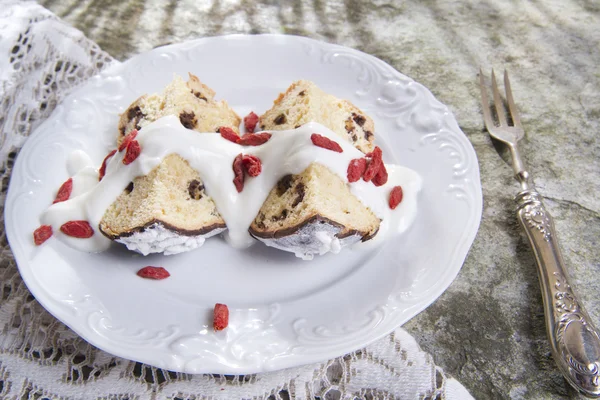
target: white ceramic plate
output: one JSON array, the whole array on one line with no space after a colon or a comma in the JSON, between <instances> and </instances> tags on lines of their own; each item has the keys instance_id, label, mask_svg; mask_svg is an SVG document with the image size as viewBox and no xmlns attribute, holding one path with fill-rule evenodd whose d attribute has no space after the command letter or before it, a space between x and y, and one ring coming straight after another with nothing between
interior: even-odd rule
<instances>
[{"instance_id":1,"label":"white ceramic plate","mask_svg":"<svg viewBox=\"0 0 600 400\"><path fill-rule=\"evenodd\" d=\"M30 137L15 163L5 213L7 234L21 273L29 289L45 308L92 344L113 354L164 368L191 373L251 373L279 369L327 359L358 349L392 331L428 306L450 285L460 269L478 228L483 205L476 154L447 108L436 100L428 90L381 61L359 51L299 37L274 35L235 36L202 39L155 49L105 71L65 99L48 120ZM246 250L233 250L219 238L210 239L201 249L175 256L138 256L117 245L107 253L91 254L75 251L54 238L39 247L33 245L32 233L40 224L39 217L54 197L56 190L67 177L66 159L73 150L84 149L98 164L114 145L118 114L141 94L161 90L176 73L185 76L192 71L242 116L251 110L261 113L270 107L273 99L293 81L308 78L328 92L355 103L375 119L377 143L383 148L386 162L399 163L417 171L424 177L417 219L406 233L371 251L344 250L340 254L316 257L311 263L260 244ZM229 328L216 334L211 328L212 307L217 302L228 304L231 311ZM134 273L144 265L162 265L172 273L164 282L141 279Z\"/></svg>"}]
</instances>

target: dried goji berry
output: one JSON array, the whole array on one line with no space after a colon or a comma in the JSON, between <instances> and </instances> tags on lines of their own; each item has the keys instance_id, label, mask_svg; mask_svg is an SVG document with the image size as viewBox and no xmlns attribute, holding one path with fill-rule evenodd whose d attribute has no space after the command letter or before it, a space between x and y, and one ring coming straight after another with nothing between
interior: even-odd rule
<instances>
[{"instance_id":1,"label":"dried goji berry","mask_svg":"<svg viewBox=\"0 0 600 400\"><path fill-rule=\"evenodd\" d=\"M101 181L105 174L108 161L117 151L116 149L114 150L113 150L105 157L99 170L99 181Z\"/></svg>"},{"instance_id":2,"label":"dried goji berry","mask_svg":"<svg viewBox=\"0 0 600 400\"><path fill-rule=\"evenodd\" d=\"M363 175L367 167L367 163L365 158L355 159L351 160L348 166L347 173L347 178L349 182L355 182L359 180Z\"/></svg>"},{"instance_id":3,"label":"dried goji berry","mask_svg":"<svg viewBox=\"0 0 600 400\"><path fill-rule=\"evenodd\" d=\"M271 138L271 134L266 132L254 134L252 133L246 134L240 138L239 144L246 146L258 146L263 144Z\"/></svg>"},{"instance_id":4,"label":"dried goji berry","mask_svg":"<svg viewBox=\"0 0 600 400\"><path fill-rule=\"evenodd\" d=\"M223 138L228 140L234 143L239 143L240 139L240 137L236 134L234 130L228 127L219 127L219 132Z\"/></svg>"},{"instance_id":5,"label":"dried goji berry","mask_svg":"<svg viewBox=\"0 0 600 400\"><path fill-rule=\"evenodd\" d=\"M313 133L311 136L311 140L314 145L336 152L341 153L344 151L337 142L333 141L326 137L319 134Z\"/></svg>"},{"instance_id":6,"label":"dried goji berry","mask_svg":"<svg viewBox=\"0 0 600 400\"><path fill-rule=\"evenodd\" d=\"M371 159L363 176L364 181L368 182L372 180L379 171L383 163L382 158L382 151L379 147L375 147L372 153L370 153Z\"/></svg>"},{"instance_id":7,"label":"dried goji berry","mask_svg":"<svg viewBox=\"0 0 600 400\"><path fill-rule=\"evenodd\" d=\"M372 180L373 184L376 186L381 186L388 182L388 175L387 170L385 166L386 165L382 163L379 170L375 176Z\"/></svg>"},{"instance_id":8,"label":"dried goji berry","mask_svg":"<svg viewBox=\"0 0 600 400\"><path fill-rule=\"evenodd\" d=\"M40 227L35 230L33 234L34 242L38 246L42 244L47 240L53 235L52 227L48 225L41 225Z\"/></svg>"},{"instance_id":9,"label":"dried goji berry","mask_svg":"<svg viewBox=\"0 0 600 400\"><path fill-rule=\"evenodd\" d=\"M213 320L213 327L215 331L219 331L224 329L228 326L229 318L229 311L227 305L218 303L216 303L214 307Z\"/></svg>"},{"instance_id":10,"label":"dried goji berry","mask_svg":"<svg viewBox=\"0 0 600 400\"><path fill-rule=\"evenodd\" d=\"M147 266L137 271L137 275L143 278L151 279L156 280L161 280L169 277L170 273L166 269L162 267Z\"/></svg>"},{"instance_id":11,"label":"dried goji berry","mask_svg":"<svg viewBox=\"0 0 600 400\"><path fill-rule=\"evenodd\" d=\"M93 236L94 232L88 221L82 220L78 220L74 221L69 221L63 224L60 229L64 234L72 237L79 238L89 238Z\"/></svg>"},{"instance_id":12,"label":"dried goji berry","mask_svg":"<svg viewBox=\"0 0 600 400\"><path fill-rule=\"evenodd\" d=\"M259 119L258 115L253 112L251 112L245 117L244 118L244 124L246 132L250 133L254 132Z\"/></svg>"},{"instance_id":13,"label":"dried goji berry","mask_svg":"<svg viewBox=\"0 0 600 400\"><path fill-rule=\"evenodd\" d=\"M126 153L123 159L123 164L127 165L133 162L140 155L141 149L141 148L138 141L134 140L129 143L127 147Z\"/></svg>"},{"instance_id":14,"label":"dried goji berry","mask_svg":"<svg viewBox=\"0 0 600 400\"><path fill-rule=\"evenodd\" d=\"M255 177L261 174L262 168L261 160L257 157L253 155L244 155L242 160L244 168L250 177Z\"/></svg>"},{"instance_id":15,"label":"dried goji berry","mask_svg":"<svg viewBox=\"0 0 600 400\"><path fill-rule=\"evenodd\" d=\"M72 192L73 182L72 178L70 178L62 184L58 191L55 199L52 204L65 201L69 199Z\"/></svg>"},{"instance_id":16,"label":"dried goji berry","mask_svg":"<svg viewBox=\"0 0 600 400\"><path fill-rule=\"evenodd\" d=\"M233 182L235 186L237 191L240 192L243 190L245 177L243 163L243 156L241 152L234 158L232 169L233 167L234 177Z\"/></svg>"},{"instance_id":17,"label":"dried goji berry","mask_svg":"<svg viewBox=\"0 0 600 400\"><path fill-rule=\"evenodd\" d=\"M127 148L130 142L132 142L134 140L138 133L137 129L134 129L126 136L125 137L121 143L121 144L118 149L119 153L120 152Z\"/></svg>"},{"instance_id":18,"label":"dried goji berry","mask_svg":"<svg viewBox=\"0 0 600 400\"><path fill-rule=\"evenodd\" d=\"M396 186L391 190L389 198L389 207L393 210L400 204L403 198L403 194L402 187L400 186Z\"/></svg>"}]
</instances>

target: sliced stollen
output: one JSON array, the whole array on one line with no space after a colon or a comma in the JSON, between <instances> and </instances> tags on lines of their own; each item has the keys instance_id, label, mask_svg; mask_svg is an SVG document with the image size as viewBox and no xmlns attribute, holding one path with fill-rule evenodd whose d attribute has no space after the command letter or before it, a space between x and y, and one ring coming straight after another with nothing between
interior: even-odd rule
<instances>
[{"instance_id":1,"label":"sliced stollen","mask_svg":"<svg viewBox=\"0 0 600 400\"><path fill-rule=\"evenodd\" d=\"M299 175L285 175L271 191L249 229L251 235L269 246L294 253L301 258L310 259L316 254L323 254L330 251L336 253L344 246L373 238L378 231L380 224L379 218L353 195L346 181L323 165L317 163L313 163ZM312 82L300 81L295 83L275 101L274 106L259 118L263 129L275 130L293 129L308 122L316 122L326 126L364 152L371 151L373 138L373 121L359 109L345 101L323 92ZM285 122L277 123L279 114L285 116ZM348 118L352 120L352 129L346 130L346 124L350 125ZM369 131L368 135L363 134L365 128Z\"/></svg>"},{"instance_id":2,"label":"sliced stollen","mask_svg":"<svg viewBox=\"0 0 600 400\"><path fill-rule=\"evenodd\" d=\"M146 255L152 253L174 254L194 249L202 245L205 239L221 232L226 228L225 222L220 215L212 198L206 194L202 180L197 171L190 167L189 163L177 154L170 154L147 175L135 178L104 214L99 227L102 233L109 238L124 244L130 249ZM228 127L238 133L240 118L226 103L214 101L214 91L203 84L192 74L187 83L177 76L161 94L145 95L136 100L122 115L119 123L118 144L124 139L122 132L127 132L131 129L141 129L148 124L166 115L178 115L183 126L202 132L215 132L220 127Z\"/></svg>"},{"instance_id":3,"label":"sliced stollen","mask_svg":"<svg viewBox=\"0 0 600 400\"><path fill-rule=\"evenodd\" d=\"M310 122L317 122L327 127L351 143L362 152L367 153L373 150L374 132L374 124L371 118L347 100L340 99L323 91L311 81L299 80L292 85L274 101L273 107L260 116L259 123L262 130L291 130Z\"/></svg>"},{"instance_id":4,"label":"sliced stollen","mask_svg":"<svg viewBox=\"0 0 600 400\"><path fill-rule=\"evenodd\" d=\"M119 122L117 140L119 145L129 132L135 129L139 129L160 118L167 115L177 115L184 127L201 132L216 132L220 126L229 127L239 134L240 117L234 112L224 100L218 101L214 100L215 93L212 89L200 82L198 78L190 73L188 83L178 76L159 94L143 95L131 104L121 115Z\"/></svg>"}]
</instances>

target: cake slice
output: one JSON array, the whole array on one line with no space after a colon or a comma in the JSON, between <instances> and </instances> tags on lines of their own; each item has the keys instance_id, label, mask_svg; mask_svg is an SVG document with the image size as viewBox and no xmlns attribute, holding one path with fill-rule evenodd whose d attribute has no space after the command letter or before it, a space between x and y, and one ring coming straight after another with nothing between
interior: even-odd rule
<instances>
[{"instance_id":1,"label":"cake slice","mask_svg":"<svg viewBox=\"0 0 600 400\"><path fill-rule=\"evenodd\" d=\"M380 221L369 208L364 205L352 194L346 181L321 164L313 163L300 174L284 176L271 191L249 229L250 234L267 245L283 250L293 252L299 257L310 259L316 254L323 254L329 251L338 252L343 246L370 239L376 235L380 225ZM274 106L259 118L262 129L277 130L291 129L309 122L316 122L326 126L364 152L371 151L374 137L372 120L360 110L348 102L323 92L312 82L300 81L295 83L275 101Z\"/></svg>"},{"instance_id":2,"label":"cake slice","mask_svg":"<svg viewBox=\"0 0 600 400\"><path fill-rule=\"evenodd\" d=\"M180 121L184 127L201 132L215 132L222 126L229 127L239 134L240 117L229 107L226 101L214 101L215 93L212 89L200 82L196 76L189 74L189 79L186 83L179 75L159 94L143 95L131 104L121 116L119 121L117 141L119 145L124 138L132 129L139 129L160 118L167 115L174 115L179 117Z\"/></svg>"},{"instance_id":3,"label":"cake slice","mask_svg":"<svg viewBox=\"0 0 600 400\"><path fill-rule=\"evenodd\" d=\"M324 92L311 81L301 80L294 83L274 101L273 107L260 116L259 123L262 130L287 130L294 129L309 122L317 122L327 127L365 153L373 151L374 131L374 124L371 118L347 100L342 100Z\"/></svg>"},{"instance_id":4,"label":"cake slice","mask_svg":"<svg viewBox=\"0 0 600 400\"><path fill-rule=\"evenodd\" d=\"M221 232L227 227L220 215L212 198L206 194L201 176L178 154L170 154L147 175L135 178L104 214L100 224L100 231L109 238L124 244L130 249L146 255L152 253L174 254L193 249L202 245L205 239ZM237 134L240 118L224 101L216 102L213 91L191 74L187 83L177 76L161 94L145 95L139 98L122 114L118 129L118 144L123 140L123 132L127 133L133 129L141 129L148 124L166 115L178 115L183 126L202 132L213 132L224 126L233 129Z\"/></svg>"}]
</instances>

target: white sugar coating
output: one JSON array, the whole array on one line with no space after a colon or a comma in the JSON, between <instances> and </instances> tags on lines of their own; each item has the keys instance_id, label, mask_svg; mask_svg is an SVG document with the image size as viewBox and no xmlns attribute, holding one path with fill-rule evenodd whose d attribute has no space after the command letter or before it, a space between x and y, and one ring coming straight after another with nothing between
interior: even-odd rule
<instances>
[{"instance_id":1,"label":"white sugar coating","mask_svg":"<svg viewBox=\"0 0 600 400\"><path fill-rule=\"evenodd\" d=\"M50 206L42 215L42 223L51 225L57 237L76 249L96 253L108 248L110 241L99 232L98 226L106 210L135 177L146 175L163 161L167 155L177 153L202 177L207 195L211 196L227 227L225 238L230 245L239 248L247 247L256 242L247 231L271 190L283 176L299 174L314 162L322 164L345 181L349 162L353 159L364 157L363 153L322 125L311 122L293 130L273 132L271 139L261 146L242 146L226 140L217 133L200 133L184 128L176 116L166 116L142 128L136 138L142 150L138 158L128 165L122 163L124 152L118 152L108 161L104 178L97 183L97 170L89 166L85 156L77 152L71 165L84 166L73 178L73 194L69 200ZM389 176L387 184L378 187L362 180L349 184L351 192L383 222L375 238L378 242L390 234L398 234L407 229L415 218L417 197L421 187L421 177L415 172L402 166L386 165ZM151 233L123 240L141 252L166 249L165 244L182 251L200 246L204 240L196 239L189 244L184 240L176 243L173 238L179 234L171 231L172 237L155 236ZM304 257L338 251L343 246L360 241L352 239L339 240L325 228L309 233L314 236L311 246L294 248L296 254ZM262 161L262 172L259 176L246 179L243 192L238 193L233 184L234 174L232 169L233 159L240 153L257 156ZM69 220L87 220L96 232L91 238L83 239L69 237L60 232L60 226ZM344 149L341 154L314 145L310 139L314 132L337 142ZM403 186L404 199L394 211L389 208L388 202L390 190L397 185ZM260 240L274 247L283 247L282 240L289 240L295 243L295 238Z\"/></svg>"},{"instance_id":2,"label":"white sugar coating","mask_svg":"<svg viewBox=\"0 0 600 400\"><path fill-rule=\"evenodd\" d=\"M161 223L155 223L142 231L136 232L131 235L118 238L116 241L123 244L130 250L146 255L153 253L163 253L166 255L173 255L195 249L203 245L206 239L210 237L218 234L225 230L225 228L213 230L207 234L192 236L184 235L166 228Z\"/></svg>"},{"instance_id":3,"label":"white sugar coating","mask_svg":"<svg viewBox=\"0 0 600 400\"><path fill-rule=\"evenodd\" d=\"M322 255L330 252L336 254L340 252L343 247L359 242L361 239L361 235L353 235L340 239L335 236L342 229L324 221L316 221L307 224L291 234L280 238L265 238L255 237L268 246L279 249L293 252L297 257L306 260L312 260L315 255Z\"/></svg>"}]
</instances>

